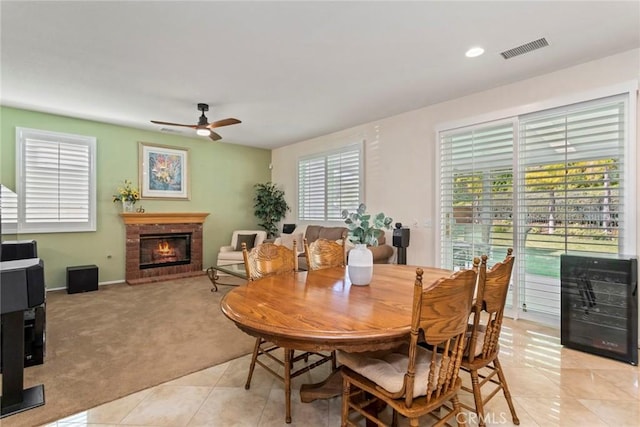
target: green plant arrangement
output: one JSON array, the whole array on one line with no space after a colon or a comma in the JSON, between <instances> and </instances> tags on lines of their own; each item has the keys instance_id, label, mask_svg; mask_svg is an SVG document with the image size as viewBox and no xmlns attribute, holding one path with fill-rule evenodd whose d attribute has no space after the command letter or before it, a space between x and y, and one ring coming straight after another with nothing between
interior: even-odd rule
<instances>
[{"instance_id":1,"label":"green plant arrangement","mask_svg":"<svg viewBox=\"0 0 640 427\"><path fill-rule=\"evenodd\" d=\"M351 213L346 209L342 211L342 217L349 230L349 240L355 244L364 244L374 246L378 246L378 237L384 232L382 228L390 229L393 218L385 216L384 212L379 213L372 218L371 214L366 214L366 205L362 202L356 211Z\"/></svg>"},{"instance_id":2,"label":"green plant arrangement","mask_svg":"<svg viewBox=\"0 0 640 427\"><path fill-rule=\"evenodd\" d=\"M254 199L254 215L261 221L258 225L266 230L268 238L274 237L278 231L277 224L286 216L286 212L291 210L284 197L284 191L280 189L271 181L266 183L259 183L254 185L256 192Z\"/></svg>"},{"instance_id":3,"label":"green plant arrangement","mask_svg":"<svg viewBox=\"0 0 640 427\"><path fill-rule=\"evenodd\" d=\"M113 202L124 202L126 201L135 203L136 201L140 199L140 194L137 188L133 187L132 182L125 179L124 181L124 185L117 189L117 194L113 194Z\"/></svg>"}]
</instances>

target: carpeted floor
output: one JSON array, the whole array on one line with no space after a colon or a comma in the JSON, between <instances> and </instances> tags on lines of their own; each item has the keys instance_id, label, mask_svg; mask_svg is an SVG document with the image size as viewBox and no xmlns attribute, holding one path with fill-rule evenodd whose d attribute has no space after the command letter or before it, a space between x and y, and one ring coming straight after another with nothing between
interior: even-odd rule
<instances>
[{"instance_id":1,"label":"carpeted floor","mask_svg":"<svg viewBox=\"0 0 640 427\"><path fill-rule=\"evenodd\" d=\"M222 314L219 305L221 299L232 287L220 285L218 293L210 292L211 283L205 275L193 278L133 286L122 284L103 286L97 291L70 295L63 291L48 292L46 307L46 355L44 364L25 369L25 387L42 383L45 387L45 405L1 420L2 427L34 426L58 419L155 385L235 358L252 350L254 339L243 333Z\"/></svg>"}]
</instances>

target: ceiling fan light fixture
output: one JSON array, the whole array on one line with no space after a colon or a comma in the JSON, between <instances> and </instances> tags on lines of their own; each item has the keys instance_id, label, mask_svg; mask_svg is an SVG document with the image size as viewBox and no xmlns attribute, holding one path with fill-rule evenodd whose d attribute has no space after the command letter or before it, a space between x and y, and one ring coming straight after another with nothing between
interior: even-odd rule
<instances>
[{"instance_id":1,"label":"ceiling fan light fixture","mask_svg":"<svg viewBox=\"0 0 640 427\"><path fill-rule=\"evenodd\" d=\"M200 103L198 105L198 109L201 113L197 124L185 124L151 120L151 123L159 125L177 126L189 128L195 130L197 135L209 137L213 141L218 141L222 139L222 137L212 129L241 123L240 120L233 118L227 118L210 123L204 113L209 110L208 104Z\"/></svg>"}]
</instances>

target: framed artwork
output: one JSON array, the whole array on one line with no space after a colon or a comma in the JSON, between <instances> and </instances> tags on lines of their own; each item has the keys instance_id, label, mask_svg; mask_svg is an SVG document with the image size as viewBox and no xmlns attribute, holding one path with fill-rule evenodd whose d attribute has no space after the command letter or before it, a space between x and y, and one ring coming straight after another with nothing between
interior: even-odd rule
<instances>
[{"instance_id":1,"label":"framed artwork","mask_svg":"<svg viewBox=\"0 0 640 427\"><path fill-rule=\"evenodd\" d=\"M139 175L141 190L141 199L176 199L189 200L190 196L188 179L189 173L189 150L185 149L153 144L143 142L139 142Z\"/></svg>"}]
</instances>

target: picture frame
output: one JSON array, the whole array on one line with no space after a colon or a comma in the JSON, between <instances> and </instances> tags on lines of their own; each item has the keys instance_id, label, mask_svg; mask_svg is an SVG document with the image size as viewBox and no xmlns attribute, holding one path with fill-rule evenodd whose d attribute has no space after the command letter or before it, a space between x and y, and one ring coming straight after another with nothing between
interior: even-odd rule
<instances>
[{"instance_id":1,"label":"picture frame","mask_svg":"<svg viewBox=\"0 0 640 427\"><path fill-rule=\"evenodd\" d=\"M189 149L173 147L143 142L139 142L139 179L142 199L163 199L190 200L189 177Z\"/></svg>"}]
</instances>

